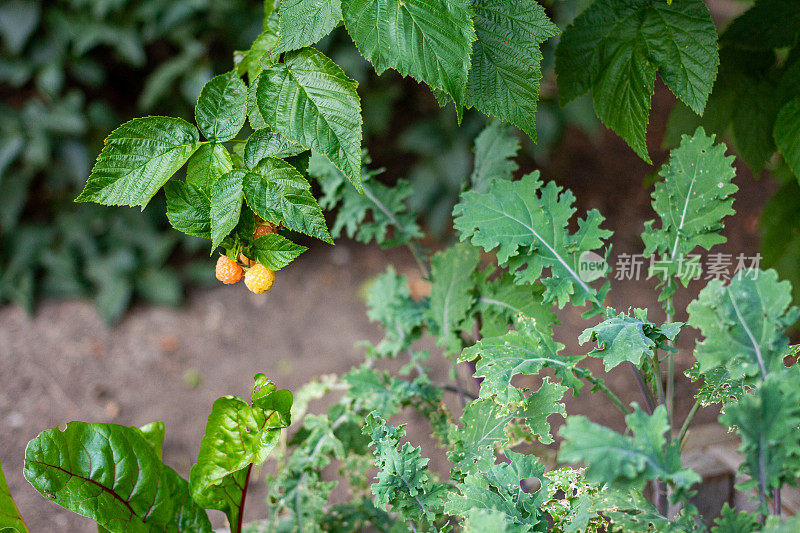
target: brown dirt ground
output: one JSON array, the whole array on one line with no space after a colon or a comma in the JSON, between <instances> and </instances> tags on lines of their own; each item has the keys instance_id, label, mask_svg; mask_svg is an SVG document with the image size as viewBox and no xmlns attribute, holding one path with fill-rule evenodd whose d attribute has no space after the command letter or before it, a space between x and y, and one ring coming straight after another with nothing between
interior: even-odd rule
<instances>
[{"instance_id":1,"label":"brown dirt ground","mask_svg":"<svg viewBox=\"0 0 800 533\"><path fill-rule=\"evenodd\" d=\"M364 353L353 344L361 339L378 340L380 331L366 319L358 292L363 283L393 261L401 272L420 278L404 249L387 252L344 241L335 247L318 246L280 274L274 289L265 298L252 295L242 286L194 290L182 308L135 308L115 329L107 329L87 302L45 302L33 319L17 308L0 308L0 457L13 494L32 531L93 531L92 523L43 500L22 477L23 446L43 429L75 420L103 421L132 425L163 419L167 426L164 460L182 474L186 475L197 453L206 418L213 400L222 394L248 395L254 373L265 372L283 388L295 389L313 377L329 373L342 373L361 361ZM593 140L578 132L569 132L552 163L542 169L543 176L575 191L580 211L596 207L608 218L605 227L615 230L614 254L639 252L642 221L652 216L649 204L650 188L641 184L652 170L608 131ZM757 221L761 207L774 189L769 181L758 181L738 162L736 213L727 223L724 251L753 253L758 248ZM653 307L651 318L662 320L650 281L615 282L608 303L616 308ZM567 412L584 414L618 429L621 421L609 401L587 393L568 401ZM575 340L584 327L577 311L563 311L557 333L569 353L586 353L588 347L579 347ZM660 140L670 97L661 86L654 97L654 113L648 138ZM638 399L626 369L619 369L607 376L608 383L626 402ZM247 513L248 520L264 517L264 482L255 479ZM685 414L692 402L691 385L681 380L677 389L677 412ZM409 430L411 439L430 447L424 422L412 417ZM677 367L682 370L690 366L692 337L681 338ZM702 282L679 292L679 310L698 291ZM431 467L442 472L448 469L442 454L432 454ZM654 143L650 148L657 165L667 156ZM188 369L201 377L198 385L190 386L184 376ZM713 422L716 413L708 410L700 413L699 422ZM445 364L435 364L439 380L447 380ZM473 387L464 367L461 381ZM599 371L598 360L588 364ZM458 405L451 396L447 403Z\"/></svg>"}]
</instances>

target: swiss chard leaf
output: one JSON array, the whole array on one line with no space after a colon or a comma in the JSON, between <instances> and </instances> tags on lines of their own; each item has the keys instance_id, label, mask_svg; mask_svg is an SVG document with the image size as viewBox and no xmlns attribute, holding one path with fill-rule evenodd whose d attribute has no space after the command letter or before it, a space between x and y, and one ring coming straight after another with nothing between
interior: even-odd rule
<instances>
[{"instance_id":1,"label":"swiss chard leaf","mask_svg":"<svg viewBox=\"0 0 800 533\"><path fill-rule=\"evenodd\" d=\"M0 465L0 532L5 533L28 533L28 530L22 518L12 497L2 469L2 465Z\"/></svg>"},{"instance_id":2,"label":"swiss chard leaf","mask_svg":"<svg viewBox=\"0 0 800 533\"><path fill-rule=\"evenodd\" d=\"M266 67L251 87L260 115L269 126L288 140L298 143L323 155L345 174L355 187L360 190L362 123L360 100L356 90L358 84L346 76L339 66L321 53L312 48L305 48L300 50L286 53L284 62Z\"/></svg>"},{"instance_id":3,"label":"swiss chard leaf","mask_svg":"<svg viewBox=\"0 0 800 533\"><path fill-rule=\"evenodd\" d=\"M234 138L242 128L246 119L247 88L235 70L233 70L213 78L203 87L196 106L195 112L196 122L200 130L207 139L219 142L227 141Z\"/></svg>"},{"instance_id":4,"label":"swiss chard leaf","mask_svg":"<svg viewBox=\"0 0 800 533\"><path fill-rule=\"evenodd\" d=\"M279 7L279 40L276 52L285 52L299 49L314 44L333 30L342 20L341 0L282 0Z\"/></svg>"},{"instance_id":5,"label":"swiss chard leaf","mask_svg":"<svg viewBox=\"0 0 800 533\"><path fill-rule=\"evenodd\" d=\"M46 430L27 445L24 472L26 479L40 492L69 510L93 519L101 526L112 532L211 531L211 525L204 511L191 498L188 483L159 459L156 450L139 429L111 424L71 422L63 432L56 428Z\"/></svg>"},{"instance_id":6,"label":"swiss chard leaf","mask_svg":"<svg viewBox=\"0 0 800 533\"><path fill-rule=\"evenodd\" d=\"M400 2L393 0L343 0L342 4L346 28L362 55L373 64L379 75L389 68L393 68L405 76L409 75L433 88L442 90L454 100L459 111L465 102L471 47L475 37L472 18L472 11L469 0L407 0Z\"/></svg>"},{"instance_id":7,"label":"swiss chard leaf","mask_svg":"<svg viewBox=\"0 0 800 533\"><path fill-rule=\"evenodd\" d=\"M103 148L82 193L76 198L77 202L94 202L107 205L146 206L150 200L175 172L183 166L200 145L198 132L196 128L184 120L167 117L145 117L131 120L115 130L105 139Z\"/></svg>"}]
</instances>

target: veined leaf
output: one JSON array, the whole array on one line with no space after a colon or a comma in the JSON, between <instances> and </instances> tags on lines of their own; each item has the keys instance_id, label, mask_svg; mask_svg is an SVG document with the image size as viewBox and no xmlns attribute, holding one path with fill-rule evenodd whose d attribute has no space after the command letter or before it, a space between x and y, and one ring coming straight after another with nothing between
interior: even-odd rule
<instances>
[{"instance_id":1,"label":"veined leaf","mask_svg":"<svg viewBox=\"0 0 800 533\"><path fill-rule=\"evenodd\" d=\"M234 138L242 128L246 119L247 88L235 69L224 74L215 77L205 84L198 99L195 111L196 122L201 132L210 140L220 142L226 141Z\"/></svg>"},{"instance_id":2,"label":"veined leaf","mask_svg":"<svg viewBox=\"0 0 800 533\"><path fill-rule=\"evenodd\" d=\"M2 469L2 465L0 465L0 532L5 533L28 533L28 530L22 518L12 497Z\"/></svg>"},{"instance_id":3,"label":"veined leaf","mask_svg":"<svg viewBox=\"0 0 800 533\"><path fill-rule=\"evenodd\" d=\"M779 282L775 270L741 270L727 283L713 279L700 293L697 299L688 305L689 325L699 329L704 338L695 348L694 354L699 364L699 371L703 374L720 366L726 369L731 380L759 377L763 380L769 374L784 368L783 358L790 354L789 341L785 332L800 316L800 311L795 307L790 307L792 299L790 282Z\"/></svg>"},{"instance_id":4,"label":"veined leaf","mask_svg":"<svg viewBox=\"0 0 800 533\"><path fill-rule=\"evenodd\" d=\"M326 242L332 242L321 208L310 191L310 185L296 169L283 160L270 157L262 160L253 172L244 173L244 195L249 206L260 217L275 224L281 223L288 228L320 239Z\"/></svg>"},{"instance_id":5,"label":"veined leaf","mask_svg":"<svg viewBox=\"0 0 800 533\"><path fill-rule=\"evenodd\" d=\"M308 248L297 244L278 234L268 234L257 238L253 242L251 249L251 256L261 264L271 270L276 271L288 265Z\"/></svg>"},{"instance_id":6,"label":"veined leaf","mask_svg":"<svg viewBox=\"0 0 800 533\"><path fill-rule=\"evenodd\" d=\"M279 39L277 51L284 52L299 49L314 44L333 30L342 19L341 0L282 0L279 9Z\"/></svg>"},{"instance_id":7,"label":"veined leaf","mask_svg":"<svg viewBox=\"0 0 800 533\"><path fill-rule=\"evenodd\" d=\"M139 427L141 434L154 449L159 459L162 459L163 444L166 432L166 427L163 421L155 421Z\"/></svg>"},{"instance_id":8,"label":"veined leaf","mask_svg":"<svg viewBox=\"0 0 800 533\"><path fill-rule=\"evenodd\" d=\"M247 140L244 150L244 164L248 170L254 170L259 163L266 157L285 158L298 155L307 150L304 146L286 139L268 128L264 128L253 133Z\"/></svg>"},{"instance_id":9,"label":"veined leaf","mask_svg":"<svg viewBox=\"0 0 800 533\"><path fill-rule=\"evenodd\" d=\"M642 489L647 480L656 479L673 482L678 488L687 489L701 480L697 474L681 466L679 443L667 441L665 436L669 429L665 406L658 406L651 417L636 406L634 412L626 416L626 423L632 435L623 435L603 426L591 422L583 416L570 416L559 433L564 439L559 454L559 460L566 462L581 462L587 465L586 476L590 481L609 484L613 488L626 490L631 488Z\"/></svg>"},{"instance_id":10,"label":"veined leaf","mask_svg":"<svg viewBox=\"0 0 800 533\"><path fill-rule=\"evenodd\" d=\"M356 82L348 78L334 62L313 48L304 49L287 53L283 63L270 66L264 69L251 88L255 93L258 110L266 123L288 140L298 143L325 156L360 190L362 123L360 104Z\"/></svg>"},{"instance_id":11,"label":"veined leaf","mask_svg":"<svg viewBox=\"0 0 800 533\"><path fill-rule=\"evenodd\" d=\"M261 465L277 443L282 429L288 427L292 400L289 391L280 391L259 373L256 377L256 385L261 388L253 393L252 406L240 398L228 396L217 399L213 405L202 441L197 463L191 469L190 481L192 498L205 508L219 509L225 512L232 526L236 524L240 515L250 471L253 465Z\"/></svg>"},{"instance_id":12,"label":"veined leaf","mask_svg":"<svg viewBox=\"0 0 800 533\"><path fill-rule=\"evenodd\" d=\"M167 117L145 117L131 120L113 131L104 141L104 146L82 193L76 198L77 202L94 202L105 205L124 205L145 207L149 201L176 171L181 168L200 145L198 132L196 128L184 120Z\"/></svg>"},{"instance_id":13,"label":"veined leaf","mask_svg":"<svg viewBox=\"0 0 800 533\"><path fill-rule=\"evenodd\" d=\"M470 239L472 244L490 251L496 248L498 263L502 266L507 265L514 274L518 283L533 283L541 277L544 268L549 267L552 276L541 280L545 286L544 299L549 302L557 300L562 308L571 297L574 305L583 305L587 299L599 305L598 292L582 280L578 272L581 254L596 251L612 233L599 227L604 218L595 210L590 211L586 218L578 221L579 230L571 235L566 228L575 211L572 205L575 199L570 190L565 191L551 181L543 188L537 171L525 176L519 181L494 180L486 194L468 190L454 209L454 226L461 234L461 241Z\"/></svg>"},{"instance_id":14,"label":"veined leaf","mask_svg":"<svg viewBox=\"0 0 800 533\"><path fill-rule=\"evenodd\" d=\"M167 205L167 217L173 228L186 234L206 239L211 238L211 199L204 191L190 183L178 181L171 181L164 185Z\"/></svg>"},{"instance_id":15,"label":"veined leaf","mask_svg":"<svg viewBox=\"0 0 800 533\"><path fill-rule=\"evenodd\" d=\"M27 445L24 472L26 479L40 492L69 510L90 518L109 531L123 533L131 532L196 531L211 532L211 525L204 511L192 500L187 482L160 461L152 444L144 437L139 429L110 424L71 422L63 432L56 428L46 430Z\"/></svg>"},{"instance_id":16,"label":"veined leaf","mask_svg":"<svg viewBox=\"0 0 800 533\"><path fill-rule=\"evenodd\" d=\"M212 248L212 253L222 241L236 226L240 219L244 194L243 190L246 172L241 170L233 170L217 180L211 188L210 209Z\"/></svg>"},{"instance_id":17,"label":"veined leaf","mask_svg":"<svg viewBox=\"0 0 800 533\"><path fill-rule=\"evenodd\" d=\"M618 134L646 161L651 162L644 142L656 70L673 93L698 114L702 113L716 77L719 60L716 30L707 7L702 0L675 0L671 2L653 2L649 0L598 0L581 13L565 31L556 52L556 67L561 102L566 103L591 90L596 111L600 119Z\"/></svg>"},{"instance_id":18,"label":"veined leaf","mask_svg":"<svg viewBox=\"0 0 800 533\"><path fill-rule=\"evenodd\" d=\"M666 300L669 314L673 314L670 298L677 288L672 277L682 275L681 280L685 286L695 275L690 268L681 268L688 257L698 246L707 250L726 241L725 237L719 234L725 217L734 213L732 196L739 188L731 182L735 174L732 156L725 157L726 145L714 143L715 135L707 136L702 128L698 128L693 137L683 136L680 146L672 151L668 163L658 172L664 179L655 184L652 207L661 219L661 228L653 228L654 220L646 221L642 239L645 245L645 257L656 255L661 260L651 271L660 277L662 287L661 299Z\"/></svg>"},{"instance_id":19,"label":"veined leaf","mask_svg":"<svg viewBox=\"0 0 800 533\"><path fill-rule=\"evenodd\" d=\"M505 273L489 281L485 281L493 272L491 267L481 274L478 286L479 294L477 304L482 316L481 335L486 338L504 335L520 314L529 317L542 324L553 324L557 321L551 305L544 302L542 295L545 287L540 284L526 285L516 285L512 275Z\"/></svg>"},{"instance_id":20,"label":"veined leaf","mask_svg":"<svg viewBox=\"0 0 800 533\"><path fill-rule=\"evenodd\" d=\"M466 89L472 43L475 39L472 17L472 11L469 0L406 0L402 2L395 0L343 0L342 4L346 28L362 55L373 64L379 75L389 68L393 68L405 76L410 76L446 93L455 101L459 116L466 99Z\"/></svg>"},{"instance_id":21,"label":"veined leaf","mask_svg":"<svg viewBox=\"0 0 800 533\"><path fill-rule=\"evenodd\" d=\"M786 162L793 171L795 176L800 178L800 95L782 107L777 117L774 127L774 136L775 142Z\"/></svg>"},{"instance_id":22,"label":"veined leaf","mask_svg":"<svg viewBox=\"0 0 800 533\"><path fill-rule=\"evenodd\" d=\"M488 115L494 115L519 127L532 139L536 140L535 118L539 92L539 83L542 77L540 64L543 57L539 48L543 42L559 33L558 27L549 20L543 7L532 0L476 0L473 5L475 12L474 22L477 39L474 44L468 81L466 105L477 109Z\"/></svg>"},{"instance_id":23,"label":"veined leaf","mask_svg":"<svg viewBox=\"0 0 800 533\"><path fill-rule=\"evenodd\" d=\"M222 176L233 170L233 164L231 156L225 147L219 143L208 143L201 146L189 159L187 165L186 182L203 190L209 197L211 189L215 182Z\"/></svg>"},{"instance_id":24,"label":"veined leaf","mask_svg":"<svg viewBox=\"0 0 800 533\"><path fill-rule=\"evenodd\" d=\"M246 73L251 83L254 80L258 77L265 66L275 64L279 58L279 54L274 52L278 43L277 24L272 22L272 18L267 18L269 27L257 36L250 48L246 51L238 51L234 53L234 62L237 68L238 75L242 76ZM253 117L250 118L252 124ZM260 123L259 127L264 127Z\"/></svg>"},{"instance_id":25,"label":"veined leaf","mask_svg":"<svg viewBox=\"0 0 800 533\"><path fill-rule=\"evenodd\" d=\"M374 279L370 284L366 298L367 308L367 315L370 320L379 322L384 332L384 338L376 347L376 351L379 356L394 356L402 351L411 347L411 343L421 336L421 330L425 320L425 312L426 304L422 302L415 302L411 297L406 275L398 275L391 265L385 272Z\"/></svg>"},{"instance_id":26,"label":"veined leaf","mask_svg":"<svg viewBox=\"0 0 800 533\"><path fill-rule=\"evenodd\" d=\"M508 126L494 119L476 138L474 148L474 167L470 179L472 190L483 193L487 192L492 180L496 178L500 179L511 180L518 167L514 160L520 149L520 142L513 134Z\"/></svg>"},{"instance_id":27,"label":"veined leaf","mask_svg":"<svg viewBox=\"0 0 800 533\"><path fill-rule=\"evenodd\" d=\"M466 244L458 244L438 253L431 259L431 296L428 317L437 340L437 344L445 349L446 353L453 354L459 353L462 347L459 335L461 331L469 326L471 317L469 313L475 299L472 291L474 287L473 273L480 259L478 250Z\"/></svg>"}]
</instances>

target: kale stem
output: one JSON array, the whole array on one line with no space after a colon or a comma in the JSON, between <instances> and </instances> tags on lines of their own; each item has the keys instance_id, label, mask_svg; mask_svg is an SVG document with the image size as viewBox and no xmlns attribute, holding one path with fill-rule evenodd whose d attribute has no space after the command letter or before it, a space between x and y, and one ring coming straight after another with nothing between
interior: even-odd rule
<instances>
[{"instance_id":1,"label":"kale stem","mask_svg":"<svg viewBox=\"0 0 800 533\"><path fill-rule=\"evenodd\" d=\"M628 365L635 378L637 385L644 399L646 409L648 414L652 415L654 408L654 404L651 391L647 387L640 371L632 362L628 361Z\"/></svg>"},{"instance_id":2,"label":"kale stem","mask_svg":"<svg viewBox=\"0 0 800 533\"><path fill-rule=\"evenodd\" d=\"M648 353L648 357L653 367L653 378L655 383L659 405L666 405L666 402L663 388L661 371L658 359L657 351L654 348L652 358Z\"/></svg>"},{"instance_id":3,"label":"kale stem","mask_svg":"<svg viewBox=\"0 0 800 533\"><path fill-rule=\"evenodd\" d=\"M631 411L630 407L626 406L616 394L607 387L603 380L596 378L590 374L585 378L592 383L593 387L601 392L625 415L629 414Z\"/></svg>"},{"instance_id":4,"label":"kale stem","mask_svg":"<svg viewBox=\"0 0 800 533\"><path fill-rule=\"evenodd\" d=\"M696 399L694 404L687 415L680 429L677 440L681 447L682 448L684 444L684 440L689 428L697 413L700 407L700 403Z\"/></svg>"},{"instance_id":5,"label":"kale stem","mask_svg":"<svg viewBox=\"0 0 800 533\"><path fill-rule=\"evenodd\" d=\"M781 488L779 487L774 489L773 494L773 514L779 517L781 516Z\"/></svg>"}]
</instances>

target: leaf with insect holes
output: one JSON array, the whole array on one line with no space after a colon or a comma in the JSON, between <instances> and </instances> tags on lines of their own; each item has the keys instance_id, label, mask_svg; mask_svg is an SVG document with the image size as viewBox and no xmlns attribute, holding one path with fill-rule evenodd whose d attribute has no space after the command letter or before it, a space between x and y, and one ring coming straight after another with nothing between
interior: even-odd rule
<instances>
[{"instance_id":1,"label":"leaf with insect holes","mask_svg":"<svg viewBox=\"0 0 800 533\"><path fill-rule=\"evenodd\" d=\"M343 172L356 188L360 190L362 123L360 100L356 90L358 84L346 76L340 67L321 53L312 48L305 48L300 50L286 53L284 62L266 67L251 87L261 116L272 129L290 141L296 142L324 156Z\"/></svg>"},{"instance_id":2,"label":"leaf with insect holes","mask_svg":"<svg viewBox=\"0 0 800 533\"><path fill-rule=\"evenodd\" d=\"M77 202L94 202L105 205L123 205L144 207L173 174L183 166L200 145L198 130L186 121L175 118L154 116L134 119L120 126L105 139L102 151L81 194L76 198Z\"/></svg>"},{"instance_id":3,"label":"leaf with insect holes","mask_svg":"<svg viewBox=\"0 0 800 533\"><path fill-rule=\"evenodd\" d=\"M446 93L455 101L459 112L465 101L471 50L475 35L472 19L472 11L469 0L370 0L342 0L345 26L362 55L371 63L379 74L392 67L403 75L412 77Z\"/></svg>"},{"instance_id":4,"label":"leaf with insect holes","mask_svg":"<svg viewBox=\"0 0 800 533\"><path fill-rule=\"evenodd\" d=\"M292 397L290 391L280 390L258 373L251 400L252 406L243 400L233 396L221 397L214 402L201 443L197 463L192 467L190 477L191 495L197 503L208 509L219 509L226 513L230 524L237 524L242 509L250 468L262 464L277 444L283 429L289 426Z\"/></svg>"},{"instance_id":5,"label":"leaf with insect holes","mask_svg":"<svg viewBox=\"0 0 800 533\"><path fill-rule=\"evenodd\" d=\"M552 181L543 187L536 171L515 182L495 179L487 192L468 191L462 194L461 200L454 208L454 226L463 241L470 240L473 245L490 251L495 249L499 266L507 266L514 273L517 283L532 283L540 279L545 286L544 298L547 303L557 300L561 307L571 298L575 305L583 305L588 299L599 303L600 294L580 278L578 264L582 254L599 250L612 232L599 228L604 218L595 210L589 211L586 218L578 220L578 231L570 233L567 227L576 209L572 206L575 199L571 191L562 189ZM541 278L544 268L550 268L550 278Z\"/></svg>"},{"instance_id":6,"label":"leaf with insect holes","mask_svg":"<svg viewBox=\"0 0 800 533\"><path fill-rule=\"evenodd\" d=\"M242 201L244 197L244 180L247 173L241 170L233 170L217 180L211 188L210 209L212 248L212 253L229 233L234 229L239 221L242 208Z\"/></svg>"},{"instance_id":7,"label":"leaf with insect holes","mask_svg":"<svg viewBox=\"0 0 800 533\"><path fill-rule=\"evenodd\" d=\"M321 208L310 191L310 184L296 169L284 160L269 157L262 160L253 171L244 173L244 196L248 204L255 214L267 221L277 224L281 223L286 228L318 238L326 242L332 242Z\"/></svg>"},{"instance_id":8,"label":"leaf with insect holes","mask_svg":"<svg viewBox=\"0 0 800 533\"><path fill-rule=\"evenodd\" d=\"M167 208L167 218L173 228L186 234L207 239L211 238L211 199L203 190L188 182L170 181L164 186Z\"/></svg>"},{"instance_id":9,"label":"leaf with insect holes","mask_svg":"<svg viewBox=\"0 0 800 533\"><path fill-rule=\"evenodd\" d=\"M256 261L271 270L276 271L286 266L294 260L308 248L294 243L288 239L278 234L269 234L258 237L254 240L251 246L250 257L254 258Z\"/></svg>"},{"instance_id":10,"label":"leaf with insect holes","mask_svg":"<svg viewBox=\"0 0 800 533\"><path fill-rule=\"evenodd\" d=\"M47 429L30 442L26 448L24 472L26 478L37 490L65 508L94 520L101 526L114 533L133 531L198 531L211 533L212 529L206 514L192 499L187 482L159 459L157 451L140 429L112 424L70 422L62 432L59 428Z\"/></svg>"},{"instance_id":11,"label":"leaf with insect holes","mask_svg":"<svg viewBox=\"0 0 800 533\"><path fill-rule=\"evenodd\" d=\"M539 83L542 78L540 45L561 31L549 20L543 7L532 0L477 0L473 2L475 31L477 39L474 43L468 81L466 107L474 107L485 114L496 116L519 127L532 139L536 140L535 118L539 94Z\"/></svg>"},{"instance_id":12,"label":"leaf with insect holes","mask_svg":"<svg viewBox=\"0 0 800 533\"><path fill-rule=\"evenodd\" d=\"M341 0L282 0L279 7L279 40L276 52L285 52L302 48L314 44L331 32L342 20Z\"/></svg>"},{"instance_id":13,"label":"leaf with insect holes","mask_svg":"<svg viewBox=\"0 0 800 533\"><path fill-rule=\"evenodd\" d=\"M670 2L654 2L650 0L598 0L581 13L563 33L556 51L556 67L560 100L564 104L591 90L596 113L603 123L623 138L640 157L650 163L645 138L656 72L675 95L698 114L703 112L715 80L719 63L717 33L709 11L702 0L674 0Z\"/></svg>"},{"instance_id":14,"label":"leaf with insect holes","mask_svg":"<svg viewBox=\"0 0 800 533\"><path fill-rule=\"evenodd\" d=\"M205 84L199 97L195 110L196 123L203 135L210 140L220 142L227 141L234 138L242 128L246 119L247 88L236 71L236 69L215 77Z\"/></svg>"}]
</instances>

